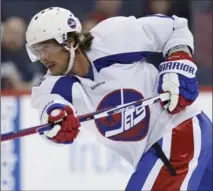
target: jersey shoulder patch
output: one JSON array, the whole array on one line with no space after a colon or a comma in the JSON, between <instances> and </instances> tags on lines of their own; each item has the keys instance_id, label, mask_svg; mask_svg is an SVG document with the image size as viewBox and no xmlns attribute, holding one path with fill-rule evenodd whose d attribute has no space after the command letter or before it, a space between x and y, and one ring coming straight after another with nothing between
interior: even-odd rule
<instances>
[{"instance_id":1,"label":"jersey shoulder patch","mask_svg":"<svg viewBox=\"0 0 213 191\"><path fill-rule=\"evenodd\" d=\"M34 84L33 89L41 90L45 90L45 92L48 92L49 89L49 93L54 86L57 81L62 77L64 76L54 76L46 75L42 77Z\"/></svg>"},{"instance_id":2,"label":"jersey shoulder patch","mask_svg":"<svg viewBox=\"0 0 213 191\"><path fill-rule=\"evenodd\" d=\"M72 76L65 75L61 76L57 76L45 75L33 86L32 91L32 97L34 97L36 99L44 95L53 94L57 94L64 98L65 99L70 102L72 102L72 88L74 83L79 81L76 77Z\"/></svg>"},{"instance_id":3,"label":"jersey shoulder patch","mask_svg":"<svg viewBox=\"0 0 213 191\"><path fill-rule=\"evenodd\" d=\"M42 83L46 78L45 76L41 77L34 85L34 87L37 87L41 85Z\"/></svg>"}]
</instances>

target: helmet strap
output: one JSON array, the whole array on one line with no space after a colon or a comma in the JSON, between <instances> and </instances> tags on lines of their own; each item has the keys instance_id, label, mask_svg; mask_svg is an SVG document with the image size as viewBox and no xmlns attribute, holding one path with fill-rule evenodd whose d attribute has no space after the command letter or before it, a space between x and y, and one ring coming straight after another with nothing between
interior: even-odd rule
<instances>
[{"instance_id":1,"label":"helmet strap","mask_svg":"<svg viewBox=\"0 0 213 191\"><path fill-rule=\"evenodd\" d=\"M71 46L70 48L67 46L64 47L65 49L69 51L70 55L70 59L69 60L68 66L64 74L66 75L67 74L70 72L74 64L75 52L76 48L77 49L79 45L78 43L75 47Z\"/></svg>"}]
</instances>

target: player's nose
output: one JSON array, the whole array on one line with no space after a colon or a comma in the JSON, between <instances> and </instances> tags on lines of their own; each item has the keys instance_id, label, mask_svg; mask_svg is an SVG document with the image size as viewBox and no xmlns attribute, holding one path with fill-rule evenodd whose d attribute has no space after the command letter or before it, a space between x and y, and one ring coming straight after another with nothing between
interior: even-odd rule
<instances>
[{"instance_id":1,"label":"player's nose","mask_svg":"<svg viewBox=\"0 0 213 191\"><path fill-rule=\"evenodd\" d=\"M40 53L40 61L45 64L48 60L48 55L44 53Z\"/></svg>"}]
</instances>

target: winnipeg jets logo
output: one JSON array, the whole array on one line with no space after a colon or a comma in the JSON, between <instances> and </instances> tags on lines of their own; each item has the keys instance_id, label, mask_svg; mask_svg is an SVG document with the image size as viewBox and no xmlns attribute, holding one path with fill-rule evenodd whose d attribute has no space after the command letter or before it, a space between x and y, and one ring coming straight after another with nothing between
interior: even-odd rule
<instances>
[{"instance_id":1,"label":"winnipeg jets logo","mask_svg":"<svg viewBox=\"0 0 213 191\"><path fill-rule=\"evenodd\" d=\"M132 111L123 111L121 114L121 124L119 129L111 130L105 132L105 137L111 137L121 133L127 131L132 128L133 128L144 119L146 115L145 108L141 107L140 108L136 108L135 111L131 110ZM113 121L113 119L110 119L111 124Z\"/></svg>"},{"instance_id":2,"label":"winnipeg jets logo","mask_svg":"<svg viewBox=\"0 0 213 191\"><path fill-rule=\"evenodd\" d=\"M138 141L144 138L146 135L148 131L149 126L150 112L148 107L139 107L141 106L127 110L122 110L121 112L96 120L96 125L100 133L105 137L112 140L121 141ZM117 106L118 105L138 100L143 98L143 97L140 92L138 92L132 89L123 89L122 91L120 90L116 90L108 94L103 98L98 107L97 110L104 109Z\"/></svg>"},{"instance_id":3,"label":"winnipeg jets logo","mask_svg":"<svg viewBox=\"0 0 213 191\"><path fill-rule=\"evenodd\" d=\"M106 125L110 125L111 126L116 123L116 122L115 118L114 120L112 116L107 116L104 120L104 122Z\"/></svg>"},{"instance_id":4,"label":"winnipeg jets logo","mask_svg":"<svg viewBox=\"0 0 213 191\"><path fill-rule=\"evenodd\" d=\"M76 27L76 23L74 19L70 18L69 18L67 22L68 24L71 28L75 28Z\"/></svg>"}]
</instances>

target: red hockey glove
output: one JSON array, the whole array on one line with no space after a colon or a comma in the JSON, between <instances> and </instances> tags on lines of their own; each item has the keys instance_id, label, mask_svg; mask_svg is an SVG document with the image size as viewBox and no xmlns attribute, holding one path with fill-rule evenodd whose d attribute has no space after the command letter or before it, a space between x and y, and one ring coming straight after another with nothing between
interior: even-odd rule
<instances>
[{"instance_id":1,"label":"red hockey glove","mask_svg":"<svg viewBox=\"0 0 213 191\"><path fill-rule=\"evenodd\" d=\"M56 143L64 143L62 144L72 143L73 141L77 136L79 132L80 123L78 117L74 115L74 108L71 108L70 106L57 103L55 103L48 107L47 112L49 116L48 119L49 123L52 123L53 125L52 129L43 132L43 133L48 139Z\"/></svg>"}]
</instances>

